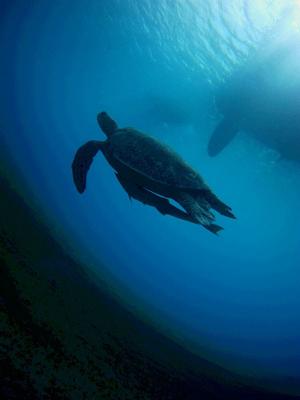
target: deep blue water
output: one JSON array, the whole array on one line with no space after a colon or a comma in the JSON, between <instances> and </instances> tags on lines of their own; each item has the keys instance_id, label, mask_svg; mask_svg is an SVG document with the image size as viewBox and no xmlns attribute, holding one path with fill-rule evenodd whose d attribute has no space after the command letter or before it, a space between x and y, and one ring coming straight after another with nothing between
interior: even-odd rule
<instances>
[{"instance_id":1,"label":"deep blue water","mask_svg":"<svg viewBox=\"0 0 300 400\"><path fill-rule=\"evenodd\" d=\"M280 157L275 151L243 132L215 159L207 155L207 141L221 117L214 100L228 78L251 59L251 63L278 49L281 36L295 37L294 50L300 25L300 5L295 1L239 0L222 1L180 0L114 0L64 1L1 2L0 47L0 117L1 137L22 178L28 184L27 202L33 205L63 246L95 272L129 308L187 347L228 368L261 376L300 377L300 298L299 294L300 224L300 164ZM70 166L76 149L88 139L105 139L97 124L96 114L103 110L109 112L120 126L131 126L150 133L172 147L201 174L217 195L231 206L237 217L236 221L217 216L224 229L218 238L201 227L158 214L156 210L130 201L102 155L97 156L89 173L87 193L79 195L73 185ZM281 50L278 60L287 57L287 62L269 71L270 85L274 85L276 96L286 94L280 88L300 84L300 77L297 73L300 60Z\"/></svg>"}]
</instances>

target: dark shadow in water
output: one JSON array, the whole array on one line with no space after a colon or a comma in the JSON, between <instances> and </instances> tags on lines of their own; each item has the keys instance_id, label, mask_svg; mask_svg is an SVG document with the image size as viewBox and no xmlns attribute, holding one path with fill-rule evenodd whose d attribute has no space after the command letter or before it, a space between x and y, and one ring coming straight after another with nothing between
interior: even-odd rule
<instances>
[{"instance_id":1,"label":"dark shadow in water","mask_svg":"<svg viewBox=\"0 0 300 400\"><path fill-rule=\"evenodd\" d=\"M269 392L255 387L223 369L193 355L141 322L110 297L107 289L96 287L85 273L84 268L69 257L53 239L34 211L28 207L10 186L7 179L0 178L1 203L0 214L0 381L0 399L115 399L191 400L196 399L288 399L293 397Z\"/></svg>"}]
</instances>

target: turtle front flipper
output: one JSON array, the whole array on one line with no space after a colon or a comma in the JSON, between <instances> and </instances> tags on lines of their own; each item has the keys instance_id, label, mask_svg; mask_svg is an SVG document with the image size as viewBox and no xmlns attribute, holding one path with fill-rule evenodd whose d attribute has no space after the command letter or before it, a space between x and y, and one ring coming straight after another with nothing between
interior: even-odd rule
<instances>
[{"instance_id":1,"label":"turtle front flipper","mask_svg":"<svg viewBox=\"0 0 300 400\"><path fill-rule=\"evenodd\" d=\"M157 195L151 192L144 188L137 185L133 182L121 176L120 174L116 173L116 176L122 186L129 196L131 198L133 198L141 202L146 205L149 205L156 208L160 213L164 215L168 215L187 221L191 222L196 223L194 219L190 215L185 212L174 206L165 198Z\"/></svg>"},{"instance_id":2,"label":"turtle front flipper","mask_svg":"<svg viewBox=\"0 0 300 400\"><path fill-rule=\"evenodd\" d=\"M73 180L76 187L79 193L83 193L86 188L86 180L88 171L92 163L94 157L97 153L103 147L103 142L99 141L89 141L79 148L76 153L72 164Z\"/></svg>"},{"instance_id":3,"label":"turtle front flipper","mask_svg":"<svg viewBox=\"0 0 300 400\"><path fill-rule=\"evenodd\" d=\"M240 128L239 125L239 121L233 118L225 117L219 124L214 131L209 141L208 148L208 154L213 157L217 155L231 142L238 132Z\"/></svg>"}]
</instances>

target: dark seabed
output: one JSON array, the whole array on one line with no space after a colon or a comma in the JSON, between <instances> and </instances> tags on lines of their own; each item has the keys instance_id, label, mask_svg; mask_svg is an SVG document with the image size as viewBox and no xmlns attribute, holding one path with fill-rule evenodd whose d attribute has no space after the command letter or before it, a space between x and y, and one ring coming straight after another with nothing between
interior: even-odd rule
<instances>
[{"instance_id":1,"label":"dark seabed","mask_svg":"<svg viewBox=\"0 0 300 400\"><path fill-rule=\"evenodd\" d=\"M158 399L300 399L300 224L300 73L300 2L292 0L168 0L152 1L148 0L34 1L2 1L0 7L0 399ZM232 208L237 220L218 215L216 222L225 228L217 237L200 226L160 214L153 208L129 199L102 154L96 156L89 172L86 192L79 196L72 179L71 163L78 147L90 140L105 140L95 118L100 111L107 111L122 127L131 126L150 134L176 151L200 174L219 197Z\"/></svg>"},{"instance_id":2,"label":"dark seabed","mask_svg":"<svg viewBox=\"0 0 300 400\"><path fill-rule=\"evenodd\" d=\"M1 382L0 391L1 399L184 399L292 399L296 397L281 394L281 386L286 389L286 383L293 392L293 382L264 382L278 390L262 389L259 382L234 374L187 351L139 320L109 295L109 288L94 283L83 267L66 254L33 212L16 193L6 179L2 168L0 182L1 197L0 266L1 270L0 297L1 311L0 360Z\"/></svg>"}]
</instances>

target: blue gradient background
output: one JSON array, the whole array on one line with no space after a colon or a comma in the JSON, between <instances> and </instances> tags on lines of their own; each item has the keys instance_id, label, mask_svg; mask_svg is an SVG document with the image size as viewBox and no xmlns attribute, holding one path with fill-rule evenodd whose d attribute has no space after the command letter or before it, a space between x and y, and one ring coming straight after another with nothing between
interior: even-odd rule
<instances>
[{"instance_id":1,"label":"blue gradient background","mask_svg":"<svg viewBox=\"0 0 300 400\"><path fill-rule=\"evenodd\" d=\"M67 251L85 263L95 278L110 284L112 293L129 308L186 347L229 369L258 377L300 377L299 217L300 171L298 164L279 159L276 154L242 133L218 158L212 159L206 155L207 140L220 118L214 107L214 95L234 69L245 61L248 55L261 45L267 32L298 29L300 8L295 1L256 1L136 0L46 1L1 1L0 46L0 119L1 141L27 187L24 197ZM159 215L154 209L130 201L102 156L96 158L89 175L87 192L81 196L77 194L72 181L70 165L76 149L87 140L104 138L96 123L96 113L105 109L123 126L132 126L152 134L170 145L201 173L216 193L234 209L238 221L217 218L225 229L218 239L198 226ZM176 121L175 115L166 122L161 101L167 97L186 119Z\"/></svg>"}]
</instances>

